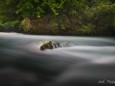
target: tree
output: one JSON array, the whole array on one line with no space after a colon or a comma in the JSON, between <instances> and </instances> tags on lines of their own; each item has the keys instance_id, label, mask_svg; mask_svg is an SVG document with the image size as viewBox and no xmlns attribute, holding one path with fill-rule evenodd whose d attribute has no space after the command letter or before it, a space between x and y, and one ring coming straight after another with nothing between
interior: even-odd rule
<instances>
[{"instance_id":1,"label":"tree","mask_svg":"<svg viewBox=\"0 0 115 86\"><path fill-rule=\"evenodd\" d=\"M108 28L114 28L115 26L115 12L114 8L115 8L114 0L0 0L0 22L7 22L11 21L20 20L20 22L26 29L28 31L33 28L31 23L33 20L37 20L44 17L40 17L49 15L51 16L55 16L54 19L50 19L52 20L56 20L54 22L56 26L56 28L59 28L59 30L69 32L69 31L77 33L90 34L100 34L104 32L110 32ZM50 24L49 26L51 26ZM44 22L44 19L43 20Z\"/></svg>"},{"instance_id":2,"label":"tree","mask_svg":"<svg viewBox=\"0 0 115 86\"><path fill-rule=\"evenodd\" d=\"M1 2L0 7L0 20L3 22L12 21L17 19L21 17L17 14L16 15L17 6L20 0L0 0L0 4Z\"/></svg>"}]
</instances>

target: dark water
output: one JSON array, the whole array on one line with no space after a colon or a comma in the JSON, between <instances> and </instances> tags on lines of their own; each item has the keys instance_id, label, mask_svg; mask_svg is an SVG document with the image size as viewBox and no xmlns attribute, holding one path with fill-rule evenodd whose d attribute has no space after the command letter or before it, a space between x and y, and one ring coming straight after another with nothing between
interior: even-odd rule
<instances>
[{"instance_id":1,"label":"dark water","mask_svg":"<svg viewBox=\"0 0 115 86\"><path fill-rule=\"evenodd\" d=\"M109 85L110 86L114 86L115 84L115 41L114 37L75 37L65 36L67 37L61 36L48 36L26 35L15 33L0 33L0 86L87 86L105 86ZM39 42L43 41L44 40L60 41L62 42L69 41L75 45L75 46L71 47L59 48L51 50L40 51L38 46Z\"/></svg>"}]
</instances>

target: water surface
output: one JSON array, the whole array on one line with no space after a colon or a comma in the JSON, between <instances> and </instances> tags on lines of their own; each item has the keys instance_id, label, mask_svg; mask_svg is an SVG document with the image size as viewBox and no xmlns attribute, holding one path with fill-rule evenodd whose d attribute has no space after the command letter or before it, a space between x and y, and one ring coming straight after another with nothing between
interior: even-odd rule
<instances>
[{"instance_id":1,"label":"water surface","mask_svg":"<svg viewBox=\"0 0 115 86\"><path fill-rule=\"evenodd\" d=\"M15 33L0 33L0 86L80 86L84 85L82 86L88 85L86 86L107 85L112 85L106 80L115 81L115 41L114 37L84 37L64 36L49 36L27 35ZM42 52L39 48L39 42L44 41L44 40L48 40L65 42L69 41L75 45L76 46L52 49L48 49ZM101 80L105 80L105 82L103 83L97 83ZM115 85L115 82L111 84Z\"/></svg>"}]
</instances>

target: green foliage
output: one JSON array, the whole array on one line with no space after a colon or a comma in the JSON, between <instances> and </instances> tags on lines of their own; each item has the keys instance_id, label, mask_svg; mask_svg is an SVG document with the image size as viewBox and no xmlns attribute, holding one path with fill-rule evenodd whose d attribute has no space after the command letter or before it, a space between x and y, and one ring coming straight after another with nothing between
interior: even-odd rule
<instances>
[{"instance_id":1,"label":"green foliage","mask_svg":"<svg viewBox=\"0 0 115 86\"><path fill-rule=\"evenodd\" d=\"M65 1L66 0L57 0L59 1L55 0L21 0L17 7L19 9L15 12L20 13L22 13L22 15L27 17L28 15L28 17L33 16L38 16L38 17L42 15L40 14L45 14L46 13L47 15L47 12L51 12L55 14L55 15L59 15L58 14L57 10L61 8Z\"/></svg>"},{"instance_id":2,"label":"green foliage","mask_svg":"<svg viewBox=\"0 0 115 86\"><path fill-rule=\"evenodd\" d=\"M89 25L82 25L82 27L81 28L77 30L77 34L80 34L91 35L92 33L95 34L95 32L93 28L95 27L91 24L87 24Z\"/></svg>"},{"instance_id":3,"label":"green foliage","mask_svg":"<svg viewBox=\"0 0 115 86\"><path fill-rule=\"evenodd\" d=\"M94 34L98 35L105 34L109 34L114 32L115 24L115 4L114 0L0 0L0 22L5 24L16 25L22 25L28 29L34 28L34 24L33 23L31 24L34 20L38 20L36 21L42 20L42 23L38 24L40 28L41 26L44 31L43 27L46 28L47 25L49 29L50 28L51 28L49 32L57 33L57 34L61 32L72 33L72 32L75 34ZM50 19L42 16L47 16L47 15L51 15ZM18 21L18 23L12 23L12 21ZM45 27L43 22L47 23L46 26ZM43 25L40 25L40 24L42 24L43 23ZM42 18L44 19L39 19ZM41 31L43 32L42 29ZM45 21L47 20L47 22ZM33 31L32 29L31 31ZM53 17L54 16L56 17ZM36 33L36 30L35 31Z\"/></svg>"},{"instance_id":4,"label":"green foliage","mask_svg":"<svg viewBox=\"0 0 115 86\"><path fill-rule=\"evenodd\" d=\"M113 4L108 0L95 0L89 1L89 0L85 2L86 6L85 9L82 10L82 14L81 12L80 15L77 15L82 19L78 20L80 21L81 29L78 30L79 33L79 30L82 34L82 32L86 32L88 34L94 34L98 35L109 34L111 33L109 29L111 29L112 26L113 28L113 24L115 20L114 21L115 13L115 4ZM92 31L89 31L90 30Z\"/></svg>"},{"instance_id":5,"label":"green foliage","mask_svg":"<svg viewBox=\"0 0 115 86\"><path fill-rule=\"evenodd\" d=\"M20 16L16 14L17 7L16 9L16 7L18 3L20 0L13 0L15 1L11 0L0 0L0 19L2 23L3 21L3 23L8 21L12 21L18 19Z\"/></svg>"}]
</instances>

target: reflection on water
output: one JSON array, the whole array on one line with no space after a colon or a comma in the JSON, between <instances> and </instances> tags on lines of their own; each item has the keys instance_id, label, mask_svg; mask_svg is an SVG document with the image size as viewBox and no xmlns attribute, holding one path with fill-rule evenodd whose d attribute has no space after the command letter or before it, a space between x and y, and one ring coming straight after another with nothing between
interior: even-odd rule
<instances>
[{"instance_id":1,"label":"reflection on water","mask_svg":"<svg viewBox=\"0 0 115 86\"><path fill-rule=\"evenodd\" d=\"M115 72L115 39L110 37L81 37L65 36L67 37L61 36L48 36L26 35L14 33L0 33L0 86L83 86L87 85L90 86L94 86L99 85L98 81L103 79L108 80L114 80L115 82L115 76L114 78ZM44 40L60 41L64 42L67 41L71 41L76 46L69 47L59 48L51 50L40 51L38 46L39 42L43 41ZM111 84L105 83L103 84L105 85L109 85Z\"/></svg>"}]
</instances>

